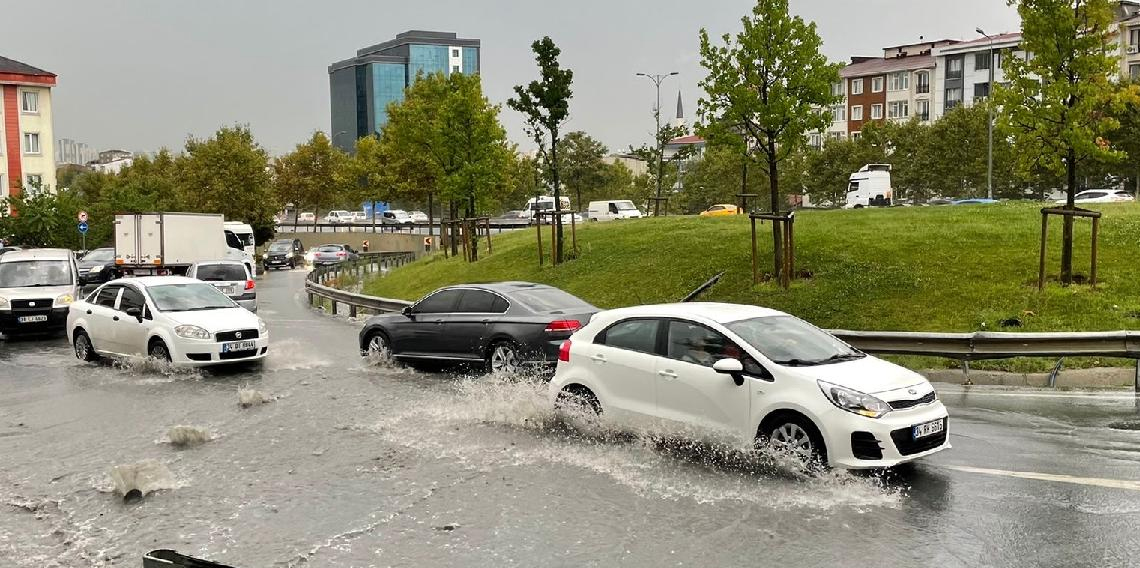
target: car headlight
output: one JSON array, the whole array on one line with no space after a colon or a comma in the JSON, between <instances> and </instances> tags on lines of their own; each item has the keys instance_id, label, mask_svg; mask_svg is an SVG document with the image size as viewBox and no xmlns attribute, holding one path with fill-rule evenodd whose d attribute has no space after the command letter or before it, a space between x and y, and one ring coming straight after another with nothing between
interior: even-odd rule
<instances>
[{"instance_id":1,"label":"car headlight","mask_svg":"<svg viewBox=\"0 0 1140 568\"><path fill-rule=\"evenodd\" d=\"M262 258L264 259L268 259L269 255L268 253L263 253Z\"/></svg>"},{"instance_id":2,"label":"car headlight","mask_svg":"<svg viewBox=\"0 0 1140 568\"><path fill-rule=\"evenodd\" d=\"M201 327L193 325L180 325L173 328L176 335L183 338L196 339L210 339L211 335L207 330Z\"/></svg>"},{"instance_id":3,"label":"car headlight","mask_svg":"<svg viewBox=\"0 0 1140 568\"><path fill-rule=\"evenodd\" d=\"M259 333L262 337L268 333L268 327L264 320L258 317L258 325Z\"/></svg>"},{"instance_id":4,"label":"car headlight","mask_svg":"<svg viewBox=\"0 0 1140 568\"><path fill-rule=\"evenodd\" d=\"M95 267L91 267L88 271L89 274L97 274L101 272L104 268L103 266L93 266Z\"/></svg>"},{"instance_id":5,"label":"car headlight","mask_svg":"<svg viewBox=\"0 0 1140 568\"><path fill-rule=\"evenodd\" d=\"M878 418L890 412L891 408L889 404L873 396L823 381L817 381L818 386L831 403L840 409L870 418Z\"/></svg>"},{"instance_id":6,"label":"car headlight","mask_svg":"<svg viewBox=\"0 0 1140 568\"><path fill-rule=\"evenodd\" d=\"M7 309L9 306L9 300L5 297L0 297L0 309Z\"/></svg>"},{"instance_id":7,"label":"car headlight","mask_svg":"<svg viewBox=\"0 0 1140 568\"><path fill-rule=\"evenodd\" d=\"M65 294L57 297L54 302L54 307L62 307L69 306L74 300L73 296L69 294Z\"/></svg>"}]
</instances>

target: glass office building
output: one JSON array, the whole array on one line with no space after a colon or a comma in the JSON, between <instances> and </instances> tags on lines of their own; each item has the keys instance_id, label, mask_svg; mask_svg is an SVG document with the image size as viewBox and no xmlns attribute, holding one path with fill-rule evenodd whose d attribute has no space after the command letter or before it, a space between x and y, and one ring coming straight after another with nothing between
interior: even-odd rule
<instances>
[{"instance_id":1,"label":"glass office building","mask_svg":"<svg viewBox=\"0 0 1140 568\"><path fill-rule=\"evenodd\" d=\"M378 132L387 121L387 107L389 103L402 100L404 91L420 74L441 73L480 73L480 40L459 38L453 33L425 31L410 31L397 35L395 39L359 50L354 58L335 63L329 67L331 103L331 134L334 145L351 152L356 139Z\"/></svg>"}]
</instances>

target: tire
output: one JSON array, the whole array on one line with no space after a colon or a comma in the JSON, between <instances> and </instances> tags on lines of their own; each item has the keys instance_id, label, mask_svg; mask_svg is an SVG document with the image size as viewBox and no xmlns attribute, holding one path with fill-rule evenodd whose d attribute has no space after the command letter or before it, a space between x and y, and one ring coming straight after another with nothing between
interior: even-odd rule
<instances>
[{"instance_id":1,"label":"tire","mask_svg":"<svg viewBox=\"0 0 1140 568\"><path fill-rule=\"evenodd\" d=\"M365 356L379 363L388 364L394 360L390 339L383 331L376 331L367 336L365 344Z\"/></svg>"},{"instance_id":2,"label":"tire","mask_svg":"<svg viewBox=\"0 0 1140 568\"><path fill-rule=\"evenodd\" d=\"M500 372L510 374L514 374L522 369L522 361L521 351L517 344L511 341L500 340L493 343L487 351L485 362L487 372L492 373Z\"/></svg>"},{"instance_id":3,"label":"tire","mask_svg":"<svg viewBox=\"0 0 1140 568\"><path fill-rule=\"evenodd\" d=\"M588 388L578 385L573 385L565 388L559 393L555 405L558 410L584 413L589 412L599 417L602 413L602 408L595 394Z\"/></svg>"},{"instance_id":4,"label":"tire","mask_svg":"<svg viewBox=\"0 0 1140 568\"><path fill-rule=\"evenodd\" d=\"M155 338L148 344L148 357L160 361L168 363L172 361L169 350L163 340Z\"/></svg>"},{"instance_id":5,"label":"tire","mask_svg":"<svg viewBox=\"0 0 1140 568\"><path fill-rule=\"evenodd\" d=\"M786 412L772 414L761 424L758 439L758 445L770 447L797 456L808 466L817 465L826 466L828 462L826 446L820 431L809 419L797 413Z\"/></svg>"},{"instance_id":6,"label":"tire","mask_svg":"<svg viewBox=\"0 0 1140 568\"><path fill-rule=\"evenodd\" d=\"M853 207L855 209L863 209L864 207L864 205L860 204L858 204Z\"/></svg>"},{"instance_id":7,"label":"tire","mask_svg":"<svg viewBox=\"0 0 1140 568\"><path fill-rule=\"evenodd\" d=\"M296 268L296 265L295 260L291 260L289 264L289 268L292 270Z\"/></svg>"},{"instance_id":8,"label":"tire","mask_svg":"<svg viewBox=\"0 0 1140 568\"><path fill-rule=\"evenodd\" d=\"M84 330L81 329L76 331L73 339L74 345L74 351L77 359L87 362L92 362L99 361L100 357L94 349L89 336Z\"/></svg>"}]
</instances>

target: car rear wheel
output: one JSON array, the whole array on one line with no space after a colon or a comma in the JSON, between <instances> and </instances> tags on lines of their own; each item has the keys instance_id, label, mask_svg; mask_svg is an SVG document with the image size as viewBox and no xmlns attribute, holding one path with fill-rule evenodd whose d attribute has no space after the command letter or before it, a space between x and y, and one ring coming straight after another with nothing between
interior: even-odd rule
<instances>
[{"instance_id":1,"label":"car rear wheel","mask_svg":"<svg viewBox=\"0 0 1140 568\"><path fill-rule=\"evenodd\" d=\"M86 332L82 330L75 331L74 342L74 349L77 359L88 362L92 362L96 361L100 358L94 349L89 336Z\"/></svg>"},{"instance_id":2,"label":"car rear wheel","mask_svg":"<svg viewBox=\"0 0 1140 568\"><path fill-rule=\"evenodd\" d=\"M818 429L811 421L796 413L784 413L768 418L761 427L761 434L758 443L779 451L786 453L800 460L806 465L827 464L827 454L824 440Z\"/></svg>"},{"instance_id":3,"label":"car rear wheel","mask_svg":"<svg viewBox=\"0 0 1140 568\"><path fill-rule=\"evenodd\" d=\"M556 403L557 409L574 413L601 415L602 408L595 394L588 388L581 386L569 386L560 391Z\"/></svg>"},{"instance_id":4,"label":"car rear wheel","mask_svg":"<svg viewBox=\"0 0 1140 568\"><path fill-rule=\"evenodd\" d=\"M148 348L148 356L153 359L164 362L171 362L171 356L168 348L164 342L160 339L153 339Z\"/></svg>"},{"instance_id":5,"label":"car rear wheel","mask_svg":"<svg viewBox=\"0 0 1140 568\"><path fill-rule=\"evenodd\" d=\"M518 372L521 368L522 364L522 360L518 346L514 343L509 341L498 341L491 346L487 356L486 365L489 372L494 373L503 373L512 374Z\"/></svg>"}]
</instances>

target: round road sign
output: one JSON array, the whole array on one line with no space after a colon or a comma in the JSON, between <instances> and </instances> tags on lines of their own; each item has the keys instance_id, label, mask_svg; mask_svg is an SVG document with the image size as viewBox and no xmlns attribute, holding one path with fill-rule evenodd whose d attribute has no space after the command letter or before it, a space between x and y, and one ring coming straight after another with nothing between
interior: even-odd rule
<instances>
[{"instance_id":1,"label":"round road sign","mask_svg":"<svg viewBox=\"0 0 1140 568\"><path fill-rule=\"evenodd\" d=\"M88 213L85 211L80 211L77 216L80 223L84 223L88 221Z\"/></svg>"}]
</instances>

